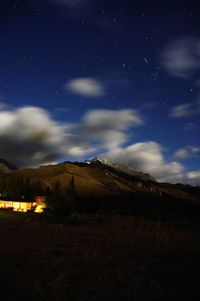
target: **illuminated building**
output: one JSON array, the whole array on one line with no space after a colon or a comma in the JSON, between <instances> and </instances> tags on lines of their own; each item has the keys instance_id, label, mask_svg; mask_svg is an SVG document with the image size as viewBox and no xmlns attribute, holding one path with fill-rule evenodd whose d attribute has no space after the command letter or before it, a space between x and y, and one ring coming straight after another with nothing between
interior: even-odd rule
<instances>
[{"instance_id":1,"label":"illuminated building","mask_svg":"<svg viewBox=\"0 0 200 301\"><path fill-rule=\"evenodd\" d=\"M14 211L22 212L33 211L39 213L43 212L45 207L46 207L45 201L45 197L43 196L37 196L33 199L35 200L27 200L23 198L20 198L22 199L12 197L0 196L0 209L10 209Z\"/></svg>"}]
</instances>

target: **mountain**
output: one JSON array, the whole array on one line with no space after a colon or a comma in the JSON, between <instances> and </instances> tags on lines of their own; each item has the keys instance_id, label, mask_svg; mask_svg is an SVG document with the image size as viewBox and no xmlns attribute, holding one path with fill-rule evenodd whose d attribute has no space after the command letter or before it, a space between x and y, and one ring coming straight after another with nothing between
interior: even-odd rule
<instances>
[{"instance_id":1,"label":"mountain","mask_svg":"<svg viewBox=\"0 0 200 301\"><path fill-rule=\"evenodd\" d=\"M79 198L83 198L102 199L119 199L123 200L131 198L135 200L139 199L152 200L177 200L198 202L200 199L200 187L195 187L180 184L174 185L166 183L159 183L152 177L150 175L135 171L126 167L108 162L99 158L95 158L93 159L82 163L76 162L64 162L56 165L42 166L38 168L14 169L5 160L1 161L3 166L12 172L0 175L0 192L8 190L16 194L19 190L23 192L26 190L31 189L37 194L41 193L45 194L50 192L56 189L63 192L73 179L73 183L76 194Z\"/></svg>"},{"instance_id":2,"label":"mountain","mask_svg":"<svg viewBox=\"0 0 200 301\"><path fill-rule=\"evenodd\" d=\"M5 160L1 158L0 159L0 172L8 173L13 171L17 169L15 166Z\"/></svg>"},{"instance_id":3,"label":"mountain","mask_svg":"<svg viewBox=\"0 0 200 301\"><path fill-rule=\"evenodd\" d=\"M134 177L143 181L151 181L156 182L155 178L148 174L140 172L138 172L130 168L128 168L122 165L112 163L101 158L95 157L91 160L85 162L92 165L90 166L103 166L109 170L113 170L120 175L132 178Z\"/></svg>"}]
</instances>

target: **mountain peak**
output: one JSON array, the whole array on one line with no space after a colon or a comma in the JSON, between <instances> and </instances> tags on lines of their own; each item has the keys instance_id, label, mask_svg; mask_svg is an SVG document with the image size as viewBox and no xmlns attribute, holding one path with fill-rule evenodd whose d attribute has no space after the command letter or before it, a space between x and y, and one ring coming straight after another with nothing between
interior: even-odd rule
<instances>
[{"instance_id":1,"label":"mountain peak","mask_svg":"<svg viewBox=\"0 0 200 301\"><path fill-rule=\"evenodd\" d=\"M94 157L94 158L85 162L85 163L90 164L94 166L103 166L107 168L108 169L113 169L118 172L127 174L130 176L136 177L139 179L146 181L151 181L156 182L155 178L154 178L150 175L149 174L134 170L133 168L128 167L124 165L113 163L106 160L100 157Z\"/></svg>"},{"instance_id":2,"label":"mountain peak","mask_svg":"<svg viewBox=\"0 0 200 301\"><path fill-rule=\"evenodd\" d=\"M112 164L106 160L99 157L94 157L90 162L96 163L99 162L97 163L108 164Z\"/></svg>"}]
</instances>

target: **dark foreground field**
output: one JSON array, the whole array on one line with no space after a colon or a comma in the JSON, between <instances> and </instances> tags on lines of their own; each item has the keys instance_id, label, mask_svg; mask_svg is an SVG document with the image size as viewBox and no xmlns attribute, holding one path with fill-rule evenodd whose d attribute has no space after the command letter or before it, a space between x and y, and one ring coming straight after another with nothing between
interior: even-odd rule
<instances>
[{"instance_id":1,"label":"dark foreground field","mask_svg":"<svg viewBox=\"0 0 200 301\"><path fill-rule=\"evenodd\" d=\"M188 221L176 221L164 222L154 221L140 217L124 217L114 216L110 217L86 216L62 220L27 214L17 214L1 211L0 216L0 300L90 300L125 300L153 300L200 300L200 238L199 231L190 225Z\"/></svg>"}]
</instances>

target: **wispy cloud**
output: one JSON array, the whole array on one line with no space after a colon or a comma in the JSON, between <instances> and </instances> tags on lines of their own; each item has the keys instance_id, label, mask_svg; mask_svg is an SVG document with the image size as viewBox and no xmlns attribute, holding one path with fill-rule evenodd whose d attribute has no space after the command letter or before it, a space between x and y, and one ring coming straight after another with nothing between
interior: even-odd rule
<instances>
[{"instance_id":1,"label":"wispy cloud","mask_svg":"<svg viewBox=\"0 0 200 301\"><path fill-rule=\"evenodd\" d=\"M165 69L172 75L181 78L189 78L195 75L196 72L200 70L200 40L194 38L188 37L189 38L184 38L173 41L170 45L168 45L164 51L163 51L161 56L162 60L162 64Z\"/></svg>"},{"instance_id":2,"label":"wispy cloud","mask_svg":"<svg viewBox=\"0 0 200 301\"><path fill-rule=\"evenodd\" d=\"M193 108L192 104L188 103L184 103L186 104L182 104L172 107L170 110L170 114L169 112L170 117L176 118L180 118L190 116L195 114L198 112Z\"/></svg>"},{"instance_id":3,"label":"wispy cloud","mask_svg":"<svg viewBox=\"0 0 200 301\"><path fill-rule=\"evenodd\" d=\"M200 87L199 73L200 71L200 39L195 38L191 37L186 37L184 38L175 40L166 47L161 54L161 61L162 65L167 72L171 75L180 78L192 81L194 86ZM184 103L171 108L170 112L170 116L176 118L180 118L200 113L200 101L198 96L195 103Z\"/></svg>"},{"instance_id":4,"label":"wispy cloud","mask_svg":"<svg viewBox=\"0 0 200 301\"><path fill-rule=\"evenodd\" d=\"M190 183L196 185L194 184L199 185L200 183L200 170L196 170L198 171L191 171L186 173L184 180L185 183Z\"/></svg>"},{"instance_id":5,"label":"wispy cloud","mask_svg":"<svg viewBox=\"0 0 200 301\"><path fill-rule=\"evenodd\" d=\"M102 96L104 95L106 90L103 84L98 80L94 78L75 78L66 83L65 86L64 86L66 90L71 92L72 93L80 95L85 97L89 97L93 98Z\"/></svg>"},{"instance_id":6,"label":"wispy cloud","mask_svg":"<svg viewBox=\"0 0 200 301\"><path fill-rule=\"evenodd\" d=\"M173 157L177 160L181 160L193 157L200 157L200 147L191 146L187 146L187 147L180 149L176 151Z\"/></svg>"}]
</instances>

